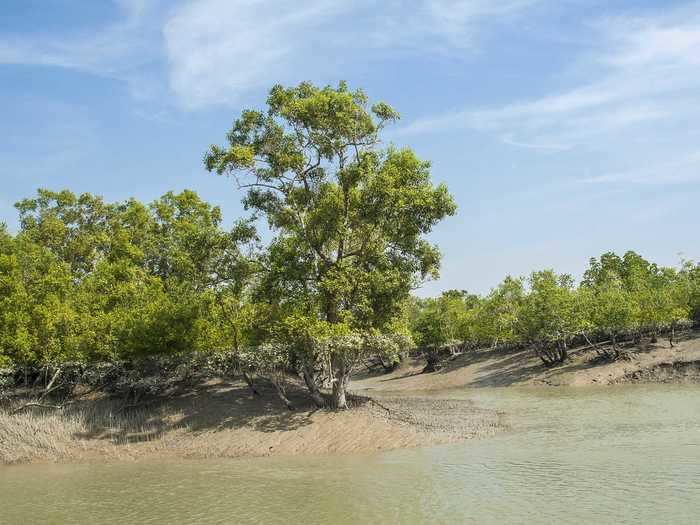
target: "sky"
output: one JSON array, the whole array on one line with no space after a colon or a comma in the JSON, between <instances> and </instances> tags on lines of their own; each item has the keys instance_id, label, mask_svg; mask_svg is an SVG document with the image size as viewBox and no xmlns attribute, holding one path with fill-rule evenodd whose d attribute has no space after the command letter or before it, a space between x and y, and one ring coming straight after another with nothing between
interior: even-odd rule
<instances>
[{"instance_id":1,"label":"sky","mask_svg":"<svg viewBox=\"0 0 700 525\"><path fill-rule=\"evenodd\" d=\"M419 296L456 288L484 294L505 277L547 268L580 276L592 256L631 249L660 264L675 265L682 259L700 260L700 3L668 0L413 0L309 0L305 1L215 0L3 0L0 19L0 217L14 231L18 219L12 203L32 195L38 187L96 193L111 201L134 197L147 202L170 190L194 189L205 199L221 207L229 223L244 213L234 181L205 172L201 158L211 143L223 144L226 131L243 108L263 108L268 90L276 83L291 85L306 80L323 85L345 81L397 109L403 118L385 131L384 142L414 148L421 157L431 161L434 181L446 182L458 205L458 213L440 224L430 236L443 253L441 278L422 287Z\"/></svg>"}]
</instances>

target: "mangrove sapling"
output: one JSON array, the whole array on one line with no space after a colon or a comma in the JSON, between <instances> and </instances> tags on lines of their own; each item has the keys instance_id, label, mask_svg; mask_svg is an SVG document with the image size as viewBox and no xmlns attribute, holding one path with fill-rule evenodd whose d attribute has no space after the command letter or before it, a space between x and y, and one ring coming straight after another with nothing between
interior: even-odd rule
<instances>
[{"instance_id":1,"label":"mangrove sapling","mask_svg":"<svg viewBox=\"0 0 700 525\"><path fill-rule=\"evenodd\" d=\"M436 299L423 299L416 305L420 308L414 320L413 333L417 344L421 349L426 362L423 373L434 372L440 368L440 361L443 350L448 349L450 356L454 356L460 347L460 338L466 337L466 321L467 306L464 300L465 295L453 291L444 293Z\"/></svg>"}]
</instances>

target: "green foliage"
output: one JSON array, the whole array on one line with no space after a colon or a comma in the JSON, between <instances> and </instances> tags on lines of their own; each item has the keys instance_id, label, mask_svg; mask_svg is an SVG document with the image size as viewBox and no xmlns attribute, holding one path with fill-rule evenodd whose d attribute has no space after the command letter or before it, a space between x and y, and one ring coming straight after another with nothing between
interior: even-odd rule
<instances>
[{"instance_id":1,"label":"green foliage","mask_svg":"<svg viewBox=\"0 0 700 525\"><path fill-rule=\"evenodd\" d=\"M75 357L79 324L70 302L72 283L68 265L61 263L49 250L19 238L4 242L0 258L0 354L20 365L35 361L54 362Z\"/></svg>"},{"instance_id":2,"label":"green foliage","mask_svg":"<svg viewBox=\"0 0 700 525\"><path fill-rule=\"evenodd\" d=\"M495 348L499 343L512 344L520 342L520 338L518 334L518 317L525 293L523 279L508 277L487 295L475 320L478 325L477 331L479 341L490 342Z\"/></svg>"},{"instance_id":3,"label":"green foliage","mask_svg":"<svg viewBox=\"0 0 700 525\"><path fill-rule=\"evenodd\" d=\"M444 346L460 344L471 339L474 333L473 328L476 311L480 303L477 297L468 295L464 292L449 291L434 299L425 299L418 302L419 309L413 323L414 340L421 347L426 348L439 349Z\"/></svg>"},{"instance_id":4,"label":"green foliage","mask_svg":"<svg viewBox=\"0 0 700 525\"><path fill-rule=\"evenodd\" d=\"M517 329L522 339L528 342L549 344L554 343L566 343L582 330L582 313L571 276L564 274L559 276L551 270L546 270L532 273L529 278L529 292L523 299L520 309Z\"/></svg>"},{"instance_id":5,"label":"green foliage","mask_svg":"<svg viewBox=\"0 0 700 525\"><path fill-rule=\"evenodd\" d=\"M568 345L576 338L585 340L590 336L606 336L613 341L613 351L601 350L602 354L613 359L621 355L617 344L622 337L641 338L642 334L649 334L654 341L661 331L669 332L671 341L675 328L687 325L700 314L700 267L685 261L679 270L657 266L631 251L621 257L609 252L598 258L593 258L578 289L570 276L557 274L551 270L533 272L527 280L508 277L487 295L482 298L457 291L450 291L437 298L412 300L409 304L408 316L415 341L426 352L430 361L432 353L444 348L458 346L465 348L480 346L516 345L532 347L547 366L567 359Z\"/></svg>"},{"instance_id":6,"label":"green foliage","mask_svg":"<svg viewBox=\"0 0 700 525\"><path fill-rule=\"evenodd\" d=\"M603 254L599 259L592 259L589 269L584 276L582 287L587 296L590 324L598 330L608 334L614 341L621 334L646 331L655 334L659 330L671 328L688 320L692 310L692 267L686 266L679 272L671 268L663 268L647 261L636 253L629 251L621 258L611 253Z\"/></svg>"},{"instance_id":7,"label":"green foliage","mask_svg":"<svg viewBox=\"0 0 700 525\"><path fill-rule=\"evenodd\" d=\"M689 312L689 317L696 322L700 322L700 264L694 264L688 261L684 261L678 274L678 281L677 296L686 301Z\"/></svg>"},{"instance_id":8,"label":"green foliage","mask_svg":"<svg viewBox=\"0 0 700 525\"><path fill-rule=\"evenodd\" d=\"M226 344L224 337L228 328L217 305L217 296L235 293L247 273L250 262L241 252L242 245L255 239L254 231L249 223L243 221L227 232L222 229L220 211L204 202L193 192L169 193L147 207L133 200L110 205L89 194L77 196L68 191L54 192L39 190L38 197L18 203L21 229L15 237L10 236L4 227L0 229L0 356L21 366L33 366L70 361L126 360L152 356L218 349Z\"/></svg>"},{"instance_id":9,"label":"green foliage","mask_svg":"<svg viewBox=\"0 0 700 525\"><path fill-rule=\"evenodd\" d=\"M413 344L434 356L444 349L530 344L547 365L564 360L571 339L589 334L610 336L614 343L623 336L666 331L700 318L700 266L685 261L679 269L659 267L631 251L621 257L611 252L592 259L578 289L571 278L548 270L532 273L528 279L508 277L483 298L453 289L436 298L416 299L409 292L439 272L440 252L425 238L437 223L457 210L446 186L431 181L430 166L410 149L382 145L381 132L400 115L384 102L371 105L363 91L304 83L292 88L276 86L269 93L266 111L244 110L226 136L226 146L211 146L204 160L207 170L234 177L244 192L243 204L252 215L224 230L220 209L201 200L195 192L167 193L149 205L132 200L110 204L95 195L39 189L36 196L17 203L21 228L14 236L0 223L0 366L38 367L63 363L173 359L207 352L220 371L269 376L288 405L280 379L292 371L302 375L317 403L322 404L319 383L333 388L335 406L345 406L345 388L354 366L371 356L392 367ZM253 224L265 218L273 235L263 248Z\"/></svg>"},{"instance_id":10,"label":"green foliage","mask_svg":"<svg viewBox=\"0 0 700 525\"><path fill-rule=\"evenodd\" d=\"M370 106L366 95L361 90L351 91L343 82L336 88L303 83L293 89L276 86L270 91L266 111L244 110L227 135L227 146L212 146L204 159L207 170L236 177L239 187L245 190L244 207L265 218L275 234L261 262L266 269L258 288L258 295L279 305L278 316L298 308L313 326L319 319L346 333L327 347L336 384L344 384L358 357L357 348L343 342L349 335L385 331L399 315L411 289L428 277L438 276L439 250L423 238L439 220L455 212L456 206L444 185L432 185L429 163L419 159L411 149L381 148L380 134L385 125L398 119L398 114L384 102ZM317 362L320 345L306 346L301 358Z\"/></svg>"}]
</instances>

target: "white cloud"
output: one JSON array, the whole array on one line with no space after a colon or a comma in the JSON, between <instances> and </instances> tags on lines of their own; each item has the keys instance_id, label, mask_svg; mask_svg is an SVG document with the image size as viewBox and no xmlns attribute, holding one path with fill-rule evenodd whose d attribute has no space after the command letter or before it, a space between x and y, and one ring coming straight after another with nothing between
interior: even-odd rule
<instances>
[{"instance_id":1,"label":"white cloud","mask_svg":"<svg viewBox=\"0 0 700 525\"><path fill-rule=\"evenodd\" d=\"M700 181L700 150L690 153L679 159L676 159L659 164L625 171L613 172L595 176L581 178L578 182L589 184L614 183L663 184L680 184Z\"/></svg>"},{"instance_id":2,"label":"white cloud","mask_svg":"<svg viewBox=\"0 0 700 525\"><path fill-rule=\"evenodd\" d=\"M499 21L521 12L541 0L389 0L379 3L372 0L277 0L181 0L169 3L162 0L113 0L121 12L120 19L91 33L43 34L36 36L0 36L0 64L22 64L60 67L123 80L135 98L153 98L168 85L182 107L197 108L214 104L235 104L244 96L273 82L295 82L302 79L322 80L341 77L351 68L373 60L378 62L397 52L462 52L474 46L487 21Z\"/></svg>"},{"instance_id":3,"label":"white cloud","mask_svg":"<svg viewBox=\"0 0 700 525\"><path fill-rule=\"evenodd\" d=\"M486 0L429 0L424 2L421 8L421 15L416 20L426 30L440 35L456 46L463 46L471 44L471 38L476 29L474 22L480 19L492 17L505 17L513 13L521 11L536 4L540 0L504 0L500 1Z\"/></svg>"},{"instance_id":4,"label":"white cloud","mask_svg":"<svg viewBox=\"0 0 700 525\"><path fill-rule=\"evenodd\" d=\"M665 63L671 65L700 65L700 31L698 31L698 4L674 13L658 15L654 17L625 19L621 18L613 19L603 23L604 28L619 45L617 52L607 60L612 64L619 66L643 66L648 65L657 66Z\"/></svg>"},{"instance_id":5,"label":"white cloud","mask_svg":"<svg viewBox=\"0 0 700 525\"><path fill-rule=\"evenodd\" d=\"M492 134L511 146L553 152L581 149L593 155L598 154L635 166L627 170L587 178L587 182L686 182L696 180L697 161L674 164L666 159L693 159L700 129L700 11L694 3L691 7L642 17L617 17L598 22L596 28L603 44L594 56L582 56L579 61L579 76L589 80L567 90L552 93L541 97L491 108L467 109L417 120L402 128L399 133L425 133L468 128Z\"/></svg>"},{"instance_id":6,"label":"white cloud","mask_svg":"<svg viewBox=\"0 0 700 525\"><path fill-rule=\"evenodd\" d=\"M164 33L170 69L170 84L184 106L196 107L212 103L234 103L241 93L270 83L271 79L290 74L300 66L299 55L309 70L313 70L312 51L308 36L320 30L323 23L348 7L347 3L330 0L313 0L302 5L289 0L274 4L260 0L202 0L188 3L175 10L165 26Z\"/></svg>"},{"instance_id":7,"label":"white cloud","mask_svg":"<svg viewBox=\"0 0 700 525\"><path fill-rule=\"evenodd\" d=\"M47 34L35 36L0 36L0 64L17 64L59 67L122 80L126 82L132 94L137 98L145 96L148 82L154 82L151 77L143 73L143 68L157 60L159 49L155 0L114 0L121 13L119 20L96 31L79 34Z\"/></svg>"},{"instance_id":8,"label":"white cloud","mask_svg":"<svg viewBox=\"0 0 700 525\"><path fill-rule=\"evenodd\" d=\"M378 4L370 0L310 0L303 3L285 0L273 4L262 0L194 0L186 3L174 10L165 26L164 31L172 88L184 106L194 108L210 104L235 103L244 95L257 88L267 87L273 82L294 82L304 78L319 81L329 77L336 78L349 68L402 50L451 49L460 50L473 45L477 26L482 25L487 18L502 18L521 11L539 0L508 0L501 2L486 0L422 0L418 2L391 0Z\"/></svg>"},{"instance_id":9,"label":"white cloud","mask_svg":"<svg viewBox=\"0 0 700 525\"><path fill-rule=\"evenodd\" d=\"M528 149L550 151L562 151L571 149L571 146L567 144L547 143L524 142L513 139L511 135L505 135L501 137L503 143L510 145Z\"/></svg>"}]
</instances>

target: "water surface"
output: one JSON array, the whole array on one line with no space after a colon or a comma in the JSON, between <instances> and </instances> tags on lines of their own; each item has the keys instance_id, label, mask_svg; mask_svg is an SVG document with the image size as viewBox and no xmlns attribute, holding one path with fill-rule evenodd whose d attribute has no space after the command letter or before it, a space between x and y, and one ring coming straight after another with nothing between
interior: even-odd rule
<instances>
[{"instance_id":1,"label":"water surface","mask_svg":"<svg viewBox=\"0 0 700 525\"><path fill-rule=\"evenodd\" d=\"M478 405L506 411L511 430L497 436L453 445L362 456L296 458L268 458L168 464L73 465L0 467L0 523L255 523L356 524L403 523L407 524L480 523L700 523L700 387L632 386L619 387L455 390L431 395L473 399Z\"/></svg>"}]
</instances>

